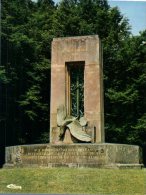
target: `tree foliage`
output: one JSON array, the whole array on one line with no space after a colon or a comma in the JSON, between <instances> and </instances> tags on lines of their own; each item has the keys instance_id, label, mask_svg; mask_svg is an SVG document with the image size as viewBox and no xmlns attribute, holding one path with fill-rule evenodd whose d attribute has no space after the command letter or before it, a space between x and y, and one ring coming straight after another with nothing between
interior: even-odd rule
<instances>
[{"instance_id":1,"label":"tree foliage","mask_svg":"<svg viewBox=\"0 0 146 195\"><path fill-rule=\"evenodd\" d=\"M2 52L2 58L0 70L1 92L3 91L1 109L0 122L5 132L6 141L6 145L30 143L39 143L49 140L46 136L49 132L49 113L50 91L50 71L51 49L51 42L54 37L89 35L98 34L103 43L104 80L105 102L105 120L106 142L112 142L138 144L142 145L146 143L146 119L146 100L145 96L146 78L146 46L144 43L146 35L146 31L142 32L139 36L131 36L130 29L127 19L122 15L117 7L111 8L106 0L63 0L56 5L52 0L39 0L35 3L30 0L20 0L6 1L2 0L2 33L1 40L3 49Z\"/></svg>"}]
</instances>

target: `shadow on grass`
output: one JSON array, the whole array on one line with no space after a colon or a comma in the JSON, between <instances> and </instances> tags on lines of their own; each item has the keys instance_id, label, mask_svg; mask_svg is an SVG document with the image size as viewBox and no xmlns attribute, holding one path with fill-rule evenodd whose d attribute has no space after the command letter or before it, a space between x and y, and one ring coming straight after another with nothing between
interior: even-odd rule
<instances>
[{"instance_id":1,"label":"shadow on grass","mask_svg":"<svg viewBox=\"0 0 146 195\"><path fill-rule=\"evenodd\" d=\"M143 152L143 163L146 168L146 144L145 145L144 144L142 148Z\"/></svg>"},{"instance_id":2,"label":"shadow on grass","mask_svg":"<svg viewBox=\"0 0 146 195\"><path fill-rule=\"evenodd\" d=\"M5 148L6 147L2 146L0 148L0 168L2 168L5 162Z\"/></svg>"}]
</instances>

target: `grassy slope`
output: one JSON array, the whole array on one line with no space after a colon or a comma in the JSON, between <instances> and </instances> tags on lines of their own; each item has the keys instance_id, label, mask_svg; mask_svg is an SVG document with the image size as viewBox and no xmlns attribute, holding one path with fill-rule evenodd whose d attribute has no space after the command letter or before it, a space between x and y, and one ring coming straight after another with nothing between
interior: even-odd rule
<instances>
[{"instance_id":1,"label":"grassy slope","mask_svg":"<svg viewBox=\"0 0 146 195\"><path fill-rule=\"evenodd\" d=\"M0 169L0 193L61 193L65 193L80 194L78 193L91 194L103 193L110 194L127 194L131 195L135 194L144 195L145 185L146 181L146 173L145 169L139 170L120 170L102 169L82 168L78 169L72 168L51 168L53 169L45 168L18 168L16 169ZM7 189L6 186L9 184L14 184L22 186L22 190Z\"/></svg>"}]
</instances>

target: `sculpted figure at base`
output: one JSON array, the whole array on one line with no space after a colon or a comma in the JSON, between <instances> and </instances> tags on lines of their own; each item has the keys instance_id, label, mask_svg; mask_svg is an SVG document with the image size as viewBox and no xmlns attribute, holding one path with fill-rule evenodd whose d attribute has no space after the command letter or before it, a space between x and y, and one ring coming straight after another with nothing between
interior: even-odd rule
<instances>
[{"instance_id":1,"label":"sculpted figure at base","mask_svg":"<svg viewBox=\"0 0 146 195\"><path fill-rule=\"evenodd\" d=\"M53 129L53 142L59 143L57 142L64 143L73 143L78 142L76 143L85 142L91 142L92 140L92 133L90 132L89 131L87 120L86 121L85 117L82 117L78 119L78 117L71 116L67 116L66 109L64 105L60 105L57 109L57 123L58 127Z\"/></svg>"}]
</instances>

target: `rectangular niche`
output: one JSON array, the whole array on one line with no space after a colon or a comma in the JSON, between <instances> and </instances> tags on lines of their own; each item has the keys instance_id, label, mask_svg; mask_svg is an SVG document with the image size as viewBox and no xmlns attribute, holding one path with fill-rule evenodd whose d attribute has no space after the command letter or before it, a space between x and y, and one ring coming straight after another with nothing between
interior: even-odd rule
<instances>
[{"instance_id":1,"label":"rectangular niche","mask_svg":"<svg viewBox=\"0 0 146 195\"><path fill-rule=\"evenodd\" d=\"M65 63L66 71L66 102L67 114L70 115L78 117L84 116L84 76L85 62L83 61L77 61L73 62L67 62Z\"/></svg>"}]
</instances>

